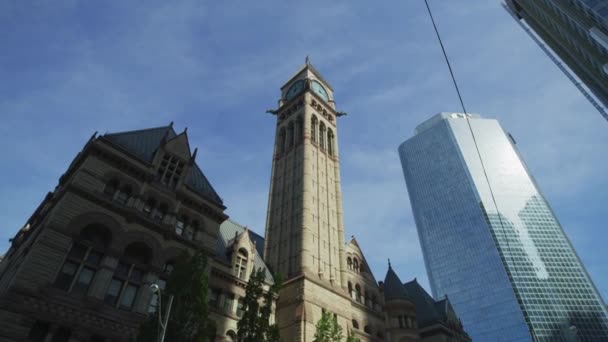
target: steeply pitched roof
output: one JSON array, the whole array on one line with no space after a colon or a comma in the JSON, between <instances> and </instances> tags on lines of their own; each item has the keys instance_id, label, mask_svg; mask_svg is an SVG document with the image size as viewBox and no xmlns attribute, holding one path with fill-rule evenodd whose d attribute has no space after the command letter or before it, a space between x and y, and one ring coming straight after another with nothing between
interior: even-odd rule
<instances>
[{"instance_id":1,"label":"steeply pitched roof","mask_svg":"<svg viewBox=\"0 0 608 342\"><path fill-rule=\"evenodd\" d=\"M435 301L415 279L403 285L411 296L411 299L416 308L416 313L418 324L421 328L438 321L444 321L442 315L438 312Z\"/></svg>"},{"instance_id":2,"label":"steeply pitched roof","mask_svg":"<svg viewBox=\"0 0 608 342\"><path fill-rule=\"evenodd\" d=\"M217 249L218 257L229 264L230 264L229 253L230 253L229 248L231 242L235 237L245 232L247 228L230 219L228 219L221 224L220 227ZM250 239L256 243L256 254L254 258L254 267L257 269L261 268L265 270L266 276L266 282L272 284L274 281L271 273L264 261L260 250L263 250L264 239L263 238L247 229Z\"/></svg>"},{"instance_id":3,"label":"steeply pitched roof","mask_svg":"<svg viewBox=\"0 0 608 342\"><path fill-rule=\"evenodd\" d=\"M402 299L409 300L409 295L405 288L402 284L401 281L390 265L384 281L384 294L385 300L398 299Z\"/></svg>"},{"instance_id":4,"label":"steeply pitched roof","mask_svg":"<svg viewBox=\"0 0 608 342\"><path fill-rule=\"evenodd\" d=\"M107 134L102 137L107 141L137 158L147 163L151 163L156 152L163 142L163 137L168 141L178 136L173 129L172 124L161 127L139 130ZM223 202L203 173L198 165L195 162L186 176L185 183L188 187L200 195L222 206Z\"/></svg>"}]
</instances>

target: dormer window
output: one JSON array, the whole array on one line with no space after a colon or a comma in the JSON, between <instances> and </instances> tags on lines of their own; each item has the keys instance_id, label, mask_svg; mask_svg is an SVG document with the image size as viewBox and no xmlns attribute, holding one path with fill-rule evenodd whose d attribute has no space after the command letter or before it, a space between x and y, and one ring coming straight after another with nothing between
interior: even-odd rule
<instances>
[{"instance_id":1,"label":"dormer window","mask_svg":"<svg viewBox=\"0 0 608 342\"><path fill-rule=\"evenodd\" d=\"M245 279L248 258L248 254L246 250L241 248L238 251L234 268L234 272L237 277L241 279Z\"/></svg>"},{"instance_id":2,"label":"dormer window","mask_svg":"<svg viewBox=\"0 0 608 342\"><path fill-rule=\"evenodd\" d=\"M170 187L175 188L177 185L183 172L185 164L183 161L174 156L167 154L166 153L163 157L157 173L157 179L163 184Z\"/></svg>"}]
</instances>

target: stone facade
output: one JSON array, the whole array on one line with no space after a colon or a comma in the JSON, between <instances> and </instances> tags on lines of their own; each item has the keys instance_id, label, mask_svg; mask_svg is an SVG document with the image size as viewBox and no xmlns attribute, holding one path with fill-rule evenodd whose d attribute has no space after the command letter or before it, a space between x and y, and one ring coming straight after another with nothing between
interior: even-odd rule
<instances>
[{"instance_id":1,"label":"stone facade","mask_svg":"<svg viewBox=\"0 0 608 342\"><path fill-rule=\"evenodd\" d=\"M31 341L49 342L128 341L148 314L155 312L157 300L148 287L155 283L163 288L179 254L203 250L209 257L209 297L210 317L216 324L215 341L236 340L237 325L248 279L254 269L263 268L266 273L266 290L273 282L273 274L282 273L286 278L279 293L272 320L278 323L283 341L313 341L316 324L324 310L334 313L345 334L353 333L362 341L469 341L447 300L438 303L433 315L428 315L428 298L404 285L390 268L384 282L377 282L356 239L345 244L339 166L337 118L344 114L336 110L332 88L308 61L283 87L277 115L277 128L265 239L232 220L224 212L226 208L196 162L196 150L191 151L186 130L178 134L169 126L92 137L70 165L54 190L50 192L12 240L12 244L0 263L0 342Z\"/></svg>"}]
</instances>

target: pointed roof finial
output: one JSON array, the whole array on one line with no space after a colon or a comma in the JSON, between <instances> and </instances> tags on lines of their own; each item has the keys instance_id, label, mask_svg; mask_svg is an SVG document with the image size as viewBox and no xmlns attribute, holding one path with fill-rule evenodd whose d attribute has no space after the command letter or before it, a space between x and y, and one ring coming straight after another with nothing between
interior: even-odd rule
<instances>
[{"instance_id":1,"label":"pointed roof finial","mask_svg":"<svg viewBox=\"0 0 608 342\"><path fill-rule=\"evenodd\" d=\"M171 127L172 129L173 125L173 121L171 121L169 125L169 127Z\"/></svg>"},{"instance_id":2,"label":"pointed roof finial","mask_svg":"<svg viewBox=\"0 0 608 342\"><path fill-rule=\"evenodd\" d=\"M191 157L192 160L195 160L197 155L198 150L197 146L194 150L194 151Z\"/></svg>"},{"instance_id":3,"label":"pointed roof finial","mask_svg":"<svg viewBox=\"0 0 608 342\"><path fill-rule=\"evenodd\" d=\"M388 260L388 265L389 269L393 269L392 268L391 262L389 257Z\"/></svg>"},{"instance_id":4,"label":"pointed roof finial","mask_svg":"<svg viewBox=\"0 0 608 342\"><path fill-rule=\"evenodd\" d=\"M310 65L311 64L310 61L309 55L306 55L305 62L306 65Z\"/></svg>"},{"instance_id":5,"label":"pointed roof finial","mask_svg":"<svg viewBox=\"0 0 608 342\"><path fill-rule=\"evenodd\" d=\"M183 133L187 133L188 128L187 125L184 129Z\"/></svg>"}]
</instances>

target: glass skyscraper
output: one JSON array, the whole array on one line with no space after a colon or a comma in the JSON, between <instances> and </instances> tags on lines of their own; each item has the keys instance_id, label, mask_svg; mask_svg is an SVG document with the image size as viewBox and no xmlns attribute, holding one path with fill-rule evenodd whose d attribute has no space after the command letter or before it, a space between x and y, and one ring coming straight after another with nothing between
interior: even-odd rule
<instances>
[{"instance_id":1,"label":"glass skyscraper","mask_svg":"<svg viewBox=\"0 0 608 342\"><path fill-rule=\"evenodd\" d=\"M480 118L477 114L441 113L418 126L415 135L398 147L400 156L429 279L433 294L437 299L447 295L474 341L608 341L608 314L604 303L556 218L516 150L513 138L503 130L497 120Z\"/></svg>"},{"instance_id":2,"label":"glass skyscraper","mask_svg":"<svg viewBox=\"0 0 608 342\"><path fill-rule=\"evenodd\" d=\"M558 57L561 62L555 61L559 68L571 77L568 70L559 63L564 62L603 104L604 109L597 108L608 121L608 114L605 109L608 108L608 1L604 0L505 0L507 9L518 19L524 20L526 30L531 29L551 50L546 50L541 42L540 46L553 58ZM571 79L579 89L578 80ZM595 100L588 97L595 106Z\"/></svg>"}]
</instances>

